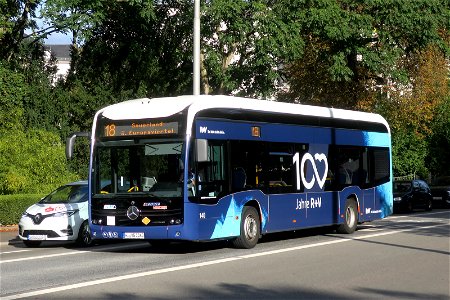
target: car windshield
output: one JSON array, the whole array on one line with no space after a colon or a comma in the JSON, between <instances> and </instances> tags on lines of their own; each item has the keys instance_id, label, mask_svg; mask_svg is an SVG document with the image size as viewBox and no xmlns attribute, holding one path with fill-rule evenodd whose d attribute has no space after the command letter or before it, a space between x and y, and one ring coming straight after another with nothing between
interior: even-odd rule
<instances>
[{"instance_id":1,"label":"car windshield","mask_svg":"<svg viewBox=\"0 0 450 300\"><path fill-rule=\"evenodd\" d=\"M79 203L88 200L88 185L66 185L57 189L41 200L39 203L43 204L64 203Z\"/></svg>"},{"instance_id":2,"label":"car windshield","mask_svg":"<svg viewBox=\"0 0 450 300\"><path fill-rule=\"evenodd\" d=\"M138 193L147 193L154 196L165 197L180 197L182 192L182 177L184 166L182 159L182 152L183 144L179 142L151 143L114 143L108 142L97 148L96 160L98 181L102 183L103 188L99 189L97 187L95 194ZM103 182L110 183L104 186Z\"/></svg>"},{"instance_id":3,"label":"car windshield","mask_svg":"<svg viewBox=\"0 0 450 300\"><path fill-rule=\"evenodd\" d=\"M393 189L394 192L406 192L410 190L411 186L411 182L394 182Z\"/></svg>"}]
</instances>

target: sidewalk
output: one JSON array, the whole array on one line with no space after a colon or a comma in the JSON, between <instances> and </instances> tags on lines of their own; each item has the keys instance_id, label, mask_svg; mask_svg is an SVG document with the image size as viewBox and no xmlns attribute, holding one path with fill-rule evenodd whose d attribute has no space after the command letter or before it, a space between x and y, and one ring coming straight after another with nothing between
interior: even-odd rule
<instances>
[{"instance_id":1,"label":"sidewalk","mask_svg":"<svg viewBox=\"0 0 450 300\"><path fill-rule=\"evenodd\" d=\"M16 225L14 226L0 226L0 245L12 245L16 244L21 243L21 241L18 237L18 226Z\"/></svg>"}]
</instances>

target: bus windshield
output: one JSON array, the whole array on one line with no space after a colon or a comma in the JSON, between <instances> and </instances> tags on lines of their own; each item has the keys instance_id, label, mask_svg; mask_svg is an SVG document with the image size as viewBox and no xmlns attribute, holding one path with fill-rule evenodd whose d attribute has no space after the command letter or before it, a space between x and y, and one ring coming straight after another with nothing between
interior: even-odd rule
<instances>
[{"instance_id":1,"label":"bus windshield","mask_svg":"<svg viewBox=\"0 0 450 300\"><path fill-rule=\"evenodd\" d=\"M183 144L180 142L158 142L138 141L134 140L132 141L112 141L97 144L96 161L96 187L93 193L103 195L123 193L144 193L159 197L182 197L182 178L184 166L182 158Z\"/></svg>"}]
</instances>

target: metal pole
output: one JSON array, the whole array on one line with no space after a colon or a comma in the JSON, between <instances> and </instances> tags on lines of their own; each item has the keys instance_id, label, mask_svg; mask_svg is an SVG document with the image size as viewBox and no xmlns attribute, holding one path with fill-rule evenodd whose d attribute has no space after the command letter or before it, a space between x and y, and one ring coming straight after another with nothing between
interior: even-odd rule
<instances>
[{"instance_id":1,"label":"metal pole","mask_svg":"<svg viewBox=\"0 0 450 300\"><path fill-rule=\"evenodd\" d=\"M200 95L200 0L194 0L194 39L193 68L193 95Z\"/></svg>"}]
</instances>

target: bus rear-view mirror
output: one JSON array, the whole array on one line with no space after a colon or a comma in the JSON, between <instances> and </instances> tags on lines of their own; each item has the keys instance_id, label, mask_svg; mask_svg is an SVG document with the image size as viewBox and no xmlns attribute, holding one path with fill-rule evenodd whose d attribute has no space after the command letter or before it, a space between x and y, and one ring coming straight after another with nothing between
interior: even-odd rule
<instances>
[{"instance_id":1,"label":"bus rear-view mirror","mask_svg":"<svg viewBox=\"0 0 450 300\"><path fill-rule=\"evenodd\" d=\"M200 162L204 162L208 161L208 141L205 139L197 139L196 142L196 151L197 161Z\"/></svg>"}]
</instances>

